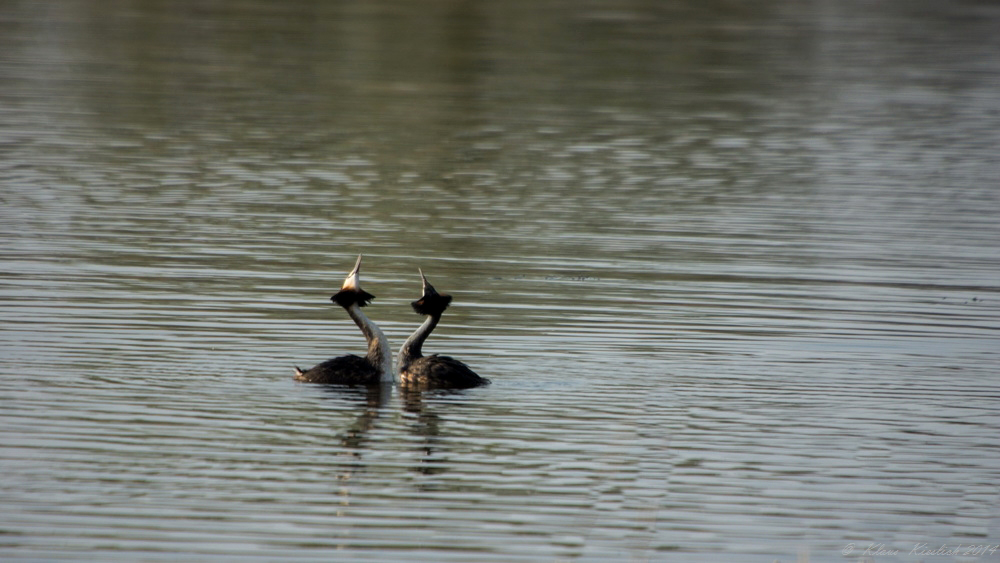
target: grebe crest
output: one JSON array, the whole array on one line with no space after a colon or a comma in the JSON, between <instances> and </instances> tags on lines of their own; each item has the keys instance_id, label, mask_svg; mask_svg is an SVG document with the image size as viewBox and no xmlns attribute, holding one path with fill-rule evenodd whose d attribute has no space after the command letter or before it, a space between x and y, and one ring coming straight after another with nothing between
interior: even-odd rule
<instances>
[{"instance_id":1,"label":"grebe crest","mask_svg":"<svg viewBox=\"0 0 1000 563\"><path fill-rule=\"evenodd\" d=\"M418 300L411 302L411 306L415 312L421 315L440 315L448 308L453 298L451 295L438 293L432 285L428 282L421 269L418 269L422 280L423 295Z\"/></svg>"}]
</instances>

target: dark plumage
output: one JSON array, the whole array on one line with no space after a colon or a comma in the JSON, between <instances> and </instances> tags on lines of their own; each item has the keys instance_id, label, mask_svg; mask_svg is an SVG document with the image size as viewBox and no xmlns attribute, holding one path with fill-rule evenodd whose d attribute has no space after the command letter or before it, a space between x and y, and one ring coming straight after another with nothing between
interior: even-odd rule
<instances>
[{"instance_id":1,"label":"dark plumage","mask_svg":"<svg viewBox=\"0 0 1000 563\"><path fill-rule=\"evenodd\" d=\"M489 384L489 380L478 375L464 363L452 357L434 354L416 359L409 366L405 373L400 374L401 384L413 387L426 388L443 388L460 389L476 387Z\"/></svg>"},{"instance_id":2,"label":"dark plumage","mask_svg":"<svg viewBox=\"0 0 1000 563\"><path fill-rule=\"evenodd\" d=\"M295 379L299 381L318 383L355 385L378 384L380 372L368 359L355 355L347 355L324 361L305 371L295 366L296 375Z\"/></svg>"},{"instance_id":3,"label":"dark plumage","mask_svg":"<svg viewBox=\"0 0 1000 563\"><path fill-rule=\"evenodd\" d=\"M427 283L424 294L420 299L411 303L411 306L416 313L422 315L435 315L440 316L448 307L453 299L451 295L443 295L436 292L433 287Z\"/></svg>"},{"instance_id":4,"label":"dark plumage","mask_svg":"<svg viewBox=\"0 0 1000 563\"><path fill-rule=\"evenodd\" d=\"M434 355L422 356L422 345L438 323L443 313L453 300L450 295L439 294L427 281L421 272L423 294L421 298L411 303L414 311L428 318L406 341L400 351L398 366L400 384L407 387L426 388L449 388L453 389L468 388L489 384L489 380L481 377L462 362L449 356Z\"/></svg>"},{"instance_id":5,"label":"dark plumage","mask_svg":"<svg viewBox=\"0 0 1000 563\"><path fill-rule=\"evenodd\" d=\"M335 303L346 309L354 304L363 307L370 305L375 296L365 291L359 287L352 289L343 289L329 298Z\"/></svg>"}]
</instances>

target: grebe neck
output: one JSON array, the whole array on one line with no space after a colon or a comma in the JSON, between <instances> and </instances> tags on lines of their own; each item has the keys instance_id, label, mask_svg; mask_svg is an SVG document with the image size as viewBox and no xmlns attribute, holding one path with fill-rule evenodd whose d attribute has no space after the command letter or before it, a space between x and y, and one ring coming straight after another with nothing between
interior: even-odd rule
<instances>
[{"instance_id":1,"label":"grebe neck","mask_svg":"<svg viewBox=\"0 0 1000 563\"><path fill-rule=\"evenodd\" d=\"M362 331L368 343L368 351L366 359L379 369L380 375L380 383L393 382L391 349L385 335L378 326L365 315L358 304L354 303L345 308L348 314Z\"/></svg>"},{"instance_id":2,"label":"grebe neck","mask_svg":"<svg viewBox=\"0 0 1000 563\"><path fill-rule=\"evenodd\" d=\"M412 361L422 357L422 345L436 326L440 320L441 315L428 315L425 320L411 335L404 343L400 349L397 368L399 372L405 370Z\"/></svg>"}]
</instances>

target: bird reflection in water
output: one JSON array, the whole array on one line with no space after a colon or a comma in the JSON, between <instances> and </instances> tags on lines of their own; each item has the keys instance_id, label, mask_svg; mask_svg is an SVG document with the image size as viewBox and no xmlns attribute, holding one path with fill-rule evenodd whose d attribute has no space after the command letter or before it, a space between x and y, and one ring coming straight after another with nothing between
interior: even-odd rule
<instances>
[{"instance_id":1,"label":"bird reflection in water","mask_svg":"<svg viewBox=\"0 0 1000 563\"><path fill-rule=\"evenodd\" d=\"M387 385L375 385L364 387L350 387L336 390L340 393L352 394L357 397L360 411L353 423L338 436L341 447L359 456L364 447L368 433L371 431L380 415L381 411L388 403L391 397L392 387Z\"/></svg>"},{"instance_id":2,"label":"bird reflection in water","mask_svg":"<svg viewBox=\"0 0 1000 563\"><path fill-rule=\"evenodd\" d=\"M440 437L441 426L441 419L426 403L424 394L430 392L414 388L400 387L400 393L404 412L412 416L414 421L411 427L411 432L422 438L417 450L420 456L419 463L410 469L415 472L426 475L436 475L444 473L448 470L448 460L440 451L443 447ZM433 394L438 395L446 392L438 391Z\"/></svg>"},{"instance_id":3,"label":"bird reflection in water","mask_svg":"<svg viewBox=\"0 0 1000 563\"><path fill-rule=\"evenodd\" d=\"M342 402L349 400L355 405L357 414L352 422L343 430L337 434L337 445L334 453L339 458L336 463L337 470L336 479L342 486L338 492L342 497L341 505L349 505L349 490L346 486L356 474L365 472L367 465L363 459L365 452L368 448L368 437L391 397L393 387L386 385L361 386L324 386L324 390L330 393L330 398Z\"/></svg>"}]
</instances>

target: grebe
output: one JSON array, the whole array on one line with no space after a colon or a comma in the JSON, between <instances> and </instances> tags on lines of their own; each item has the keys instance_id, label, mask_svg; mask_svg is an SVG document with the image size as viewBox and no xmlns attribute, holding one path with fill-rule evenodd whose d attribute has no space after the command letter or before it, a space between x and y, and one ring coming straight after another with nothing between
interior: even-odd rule
<instances>
[{"instance_id":1,"label":"grebe","mask_svg":"<svg viewBox=\"0 0 1000 563\"><path fill-rule=\"evenodd\" d=\"M327 360L305 371L295 365L295 380L316 383L362 385L392 384L392 367L391 350L384 334L375 323L366 317L360 308L369 304L374 296L360 288L359 273L362 258L360 254L355 265L345 280L340 291L331 297L332 301L343 307L365 335L368 343L368 352L366 356L348 355Z\"/></svg>"},{"instance_id":2,"label":"grebe","mask_svg":"<svg viewBox=\"0 0 1000 563\"><path fill-rule=\"evenodd\" d=\"M423 343L439 322L442 314L452 301L452 296L439 294L420 271L422 282L423 294L420 299L411 303L415 313L428 316L425 321L405 342L399 352L398 365L399 383L405 387L432 388L468 388L489 384L489 380L481 377L474 372L463 362L447 356L434 355L423 357L421 350Z\"/></svg>"}]
</instances>

